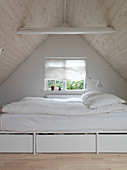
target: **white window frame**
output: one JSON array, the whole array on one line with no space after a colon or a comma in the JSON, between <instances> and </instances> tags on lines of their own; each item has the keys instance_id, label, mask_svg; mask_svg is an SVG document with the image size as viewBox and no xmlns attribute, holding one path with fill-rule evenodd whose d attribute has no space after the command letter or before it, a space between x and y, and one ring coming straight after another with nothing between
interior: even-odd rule
<instances>
[{"instance_id":1,"label":"white window frame","mask_svg":"<svg viewBox=\"0 0 127 170\"><path fill-rule=\"evenodd\" d=\"M45 60L48 59L54 60L52 59L57 60L63 59L61 60L65 59L66 60L72 60L70 59L77 60L85 60L86 63L86 58L84 57L59 57L61 58L57 57L45 57ZM84 82L84 88L83 89L75 90L67 90L66 87L66 80L59 80L57 81L63 81L63 89L60 91L71 92L81 92L86 90L86 77L85 75ZM58 91L58 89L56 89L56 82L57 80L55 79L48 79L44 78L44 90L47 91L51 91L53 90L49 89L48 84L48 80L55 80L55 90L53 91Z\"/></svg>"}]
</instances>

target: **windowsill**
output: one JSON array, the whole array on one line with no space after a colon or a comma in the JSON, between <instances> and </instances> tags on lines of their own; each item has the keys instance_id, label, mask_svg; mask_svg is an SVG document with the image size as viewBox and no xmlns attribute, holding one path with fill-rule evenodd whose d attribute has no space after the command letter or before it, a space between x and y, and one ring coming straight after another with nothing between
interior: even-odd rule
<instances>
[{"instance_id":1,"label":"windowsill","mask_svg":"<svg viewBox=\"0 0 127 170\"><path fill-rule=\"evenodd\" d=\"M56 90L44 90L45 94L74 94L75 96L75 94L79 95L84 93L86 91L84 90L76 90L78 91L72 90L65 91L63 90L60 91Z\"/></svg>"}]
</instances>

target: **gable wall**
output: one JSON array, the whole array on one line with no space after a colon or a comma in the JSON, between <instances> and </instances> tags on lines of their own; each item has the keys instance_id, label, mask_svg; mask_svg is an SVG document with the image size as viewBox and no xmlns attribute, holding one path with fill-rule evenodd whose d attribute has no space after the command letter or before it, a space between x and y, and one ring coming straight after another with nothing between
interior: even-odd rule
<instances>
[{"instance_id":1,"label":"gable wall","mask_svg":"<svg viewBox=\"0 0 127 170\"><path fill-rule=\"evenodd\" d=\"M95 79L96 79L100 78L102 82L104 87L100 89L95 89L94 86L95 85L92 81L88 80L88 85L87 83L88 90L98 90L107 93L113 93L127 100L127 83L107 64L105 60L101 58L101 56L86 43L80 36L76 35L52 35L41 45L12 75L0 86L0 99L2 102L2 104L6 104L6 103L21 99L22 98L28 96L44 96L49 92L44 92L44 81L43 83L44 75L44 57L52 57L50 56L61 57L84 56L86 57L87 69L87 74Z\"/></svg>"}]
</instances>

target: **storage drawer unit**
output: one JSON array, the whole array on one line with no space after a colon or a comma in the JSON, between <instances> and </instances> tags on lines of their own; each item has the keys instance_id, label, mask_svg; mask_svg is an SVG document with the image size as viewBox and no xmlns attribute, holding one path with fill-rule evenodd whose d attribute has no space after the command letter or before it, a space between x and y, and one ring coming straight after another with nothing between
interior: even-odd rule
<instances>
[{"instance_id":1,"label":"storage drawer unit","mask_svg":"<svg viewBox=\"0 0 127 170\"><path fill-rule=\"evenodd\" d=\"M38 153L68 153L72 153L80 152L78 153L85 152L96 152L96 136L94 135L46 135L37 135L36 138L36 142L37 146L36 151Z\"/></svg>"},{"instance_id":2,"label":"storage drawer unit","mask_svg":"<svg viewBox=\"0 0 127 170\"><path fill-rule=\"evenodd\" d=\"M17 135L5 134L7 135L3 134L5 135L0 135L0 152L3 153L32 153L33 151L33 136L31 135L19 135L15 134Z\"/></svg>"},{"instance_id":3,"label":"storage drawer unit","mask_svg":"<svg viewBox=\"0 0 127 170\"><path fill-rule=\"evenodd\" d=\"M127 153L127 134L108 134L102 135L100 134L98 138L99 145L98 150L98 152L104 152L119 153Z\"/></svg>"}]
</instances>

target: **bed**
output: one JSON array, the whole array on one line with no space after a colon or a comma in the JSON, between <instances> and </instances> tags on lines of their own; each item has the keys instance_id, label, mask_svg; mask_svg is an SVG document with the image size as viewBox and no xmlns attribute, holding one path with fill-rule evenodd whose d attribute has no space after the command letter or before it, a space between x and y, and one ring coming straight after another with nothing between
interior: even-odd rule
<instances>
[{"instance_id":1,"label":"bed","mask_svg":"<svg viewBox=\"0 0 127 170\"><path fill-rule=\"evenodd\" d=\"M82 152L84 153L88 152L97 153L108 152L112 153L116 152L125 153L127 152L127 107L124 103L125 101L113 95L102 96L96 92L91 92L79 98L56 99L50 98L52 99L41 98L37 97L37 98L28 97L18 102L15 102L5 106L2 110L3 112L0 117L0 152L5 153L58 153L78 153ZM111 98L107 102L107 96ZM97 101L92 101L97 98Z\"/></svg>"}]
</instances>

